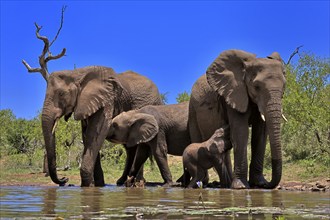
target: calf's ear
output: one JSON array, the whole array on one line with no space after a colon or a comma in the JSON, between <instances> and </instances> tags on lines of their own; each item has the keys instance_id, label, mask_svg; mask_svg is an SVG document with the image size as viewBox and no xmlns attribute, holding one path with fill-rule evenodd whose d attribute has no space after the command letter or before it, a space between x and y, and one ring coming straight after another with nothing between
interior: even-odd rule
<instances>
[{"instance_id":1,"label":"calf's ear","mask_svg":"<svg viewBox=\"0 0 330 220\"><path fill-rule=\"evenodd\" d=\"M147 114L141 113L137 113L134 117L133 123L131 124L130 131L128 136L127 147L131 147L141 143L145 143L151 141L158 133L159 129L158 124L154 116Z\"/></svg>"}]
</instances>

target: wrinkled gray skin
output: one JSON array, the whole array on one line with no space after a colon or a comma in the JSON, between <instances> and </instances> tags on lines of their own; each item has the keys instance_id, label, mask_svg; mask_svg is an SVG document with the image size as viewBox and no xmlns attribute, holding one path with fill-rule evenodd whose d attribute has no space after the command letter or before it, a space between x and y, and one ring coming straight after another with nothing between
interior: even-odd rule
<instances>
[{"instance_id":1,"label":"wrinkled gray skin","mask_svg":"<svg viewBox=\"0 0 330 220\"><path fill-rule=\"evenodd\" d=\"M74 112L74 120L81 120L84 147L80 171L81 179L81 186L91 186L94 179L95 186L104 186L104 179L100 161L100 156L99 151L108 133L110 125L111 119L121 112L139 108L149 104L157 105L162 103L160 95L156 86L147 78L131 71L117 74L110 68L98 66L92 66L69 71L61 71L50 74L47 85L46 95L42 112L42 128L46 149L50 176L53 182L60 185L64 185L69 179L65 178L59 179L56 170L56 157L55 134L54 130L57 120L64 116L66 121ZM136 147L132 147L127 152L127 159L125 169L123 175L118 182L124 183L131 165L134 159Z\"/></svg>"},{"instance_id":2,"label":"wrinkled gray skin","mask_svg":"<svg viewBox=\"0 0 330 220\"><path fill-rule=\"evenodd\" d=\"M222 171L222 166L224 161L225 151L226 151L232 148L229 134L229 128L227 125L226 128L221 128L216 130L215 132L208 140L201 143L193 143L187 146L187 148L185 149L182 157L183 161L184 170L188 172L192 178L188 184L187 188L196 188L197 186L196 182L200 181L204 183L202 184L207 184L208 175L207 170L213 167L215 168L219 175L219 179Z\"/></svg>"},{"instance_id":3,"label":"wrinkled gray skin","mask_svg":"<svg viewBox=\"0 0 330 220\"><path fill-rule=\"evenodd\" d=\"M281 130L282 97L285 85L284 68L279 54L276 51L266 58L258 58L253 54L239 50L227 50L220 54L207 70L206 75L201 76L193 86L189 109L189 126L192 143L205 141L210 137L216 129L228 124L230 125L231 139L234 151L234 168L232 188L247 188L254 186L265 188L275 188L281 180L282 168L281 140L280 136ZM263 175L263 166L267 135L269 137L272 159L272 178L270 182L266 181ZM248 164L247 159L247 148L250 124L252 127L252 136L251 140L252 150L252 155L249 172L249 183L247 180ZM225 161L227 168L231 166L228 151ZM264 115L265 121L262 119L261 114ZM225 175L223 171L221 175Z\"/></svg>"},{"instance_id":4,"label":"wrinkled gray skin","mask_svg":"<svg viewBox=\"0 0 330 220\"><path fill-rule=\"evenodd\" d=\"M128 181L133 181L137 174L140 168L146 160L148 156L147 152L151 150L152 154L156 161L163 179L165 185L172 185L172 177L167 160L167 154L182 156L185 147L191 143L190 140L188 128L188 102L170 105L156 106L147 106L140 109L124 112L114 118L110 127L109 138L112 142L124 143L128 148L139 144L134 162L130 171ZM125 185L130 186L129 182Z\"/></svg>"}]
</instances>

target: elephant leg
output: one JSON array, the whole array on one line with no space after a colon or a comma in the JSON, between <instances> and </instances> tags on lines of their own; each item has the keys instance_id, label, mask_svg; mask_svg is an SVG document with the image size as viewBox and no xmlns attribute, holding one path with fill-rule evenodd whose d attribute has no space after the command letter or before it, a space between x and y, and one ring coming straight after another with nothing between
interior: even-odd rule
<instances>
[{"instance_id":1,"label":"elephant leg","mask_svg":"<svg viewBox=\"0 0 330 220\"><path fill-rule=\"evenodd\" d=\"M102 169L101 164L100 152L98 152L98 153L95 164L94 171L94 182L95 186L105 186L104 178L104 174Z\"/></svg>"},{"instance_id":2,"label":"elephant leg","mask_svg":"<svg viewBox=\"0 0 330 220\"><path fill-rule=\"evenodd\" d=\"M148 158L150 154L149 151L149 146L144 144L141 144L137 146L136 154L129 173L129 177L133 177L132 176L137 179L137 181L141 180L138 176L141 171L141 168L143 168L143 165Z\"/></svg>"},{"instance_id":3,"label":"elephant leg","mask_svg":"<svg viewBox=\"0 0 330 220\"><path fill-rule=\"evenodd\" d=\"M127 179L130 170L132 166L133 162L134 161L137 149L137 146L131 147L129 148L125 146L126 154L126 158L125 167L122 176L117 180L116 184L119 185L123 185Z\"/></svg>"},{"instance_id":4,"label":"elephant leg","mask_svg":"<svg viewBox=\"0 0 330 220\"><path fill-rule=\"evenodd\" d=\"M160 154L156 152L155 155L155 159L160 171L160 172L165 184L167 184L171 185L172 183L172 177L168 164L167 157L163 155L158 155Z\"/></svg>"},{"instance_id":5,"label":"elephant leg","mask_svg":"<svg viewBox=\"0 0 330 220\"><path fill-rule=\"evenodd\" d=\"M192 178L190 182L187 187L188 188L196 188L198 187L197 182L198 182L202 181L204 186L205 185L208 183L208 175L207 170L205 173L205 170L200 167L199 167L196 165L194 165L191 169L191 171L194 170L194 175L192 175Z\"/></svg>"},{"instance_id":6,"label":"elephant leg","mask_svg":"<svg viewBox=\"0 0 330 220\"><path fill-rule=\"evenodd\" d=\"M170 185L172 184L172 176L168 165L167 156L167 146L165 140L165 134L161 133L158 133L157 138L154 138L150 143L151 149L157 164L159 168L160 172L165 184Z\"/></svg>"},{"instance_id":7,"label":"elephant leg","mask_svg":"<svg viewBox=\"0 0 330 220\"><path fill-rule=\"evenodd\" d=\"M221 187L228 188L230 188L233 178L232 168L231 161L230 150L228 150L223 157L223 162L221 166L218 163L218 166L220 166L221 173L220 174L216 167L216 169L219 175L220 179L220 183Z\"/></svg>"},{"instance_id":8,"label":"elephant leg","mask_svg":"<svg viewBox=\"0 0 330 220\"><path fill-rule=\"evenodd\" d=\"M204 176L202 180L201 180L203 184L203 186L205 186L209 183L209 179L208 170L203 170L204 172L203 176Z\"/></svg>"},{"instance_id":9,"label":"elephant leg","mask_svg":"<svg viewBox=\"0 0 330 220\"><path fill-rule=\"evenodd\" d=\"M266 144L266 136L267 138L266 127L265 123L260 117L258 113L253 120L252 127L251 149L252 151L250 167L249 172L249 182L250 186L254 186L265 187L266 184L267 186L267 182L265 179L263 175L263 169L264 159Z\"/></svg>"},{"instance_id":10,"label":"elephant leg","mask_svg":"<svg viewBox=\"0 0 330 220\"><path fill-rule=\"evenodd\" d=\"M231 141L233 146L234 154L234 173L232 185L231 187L235 189L241 189L250 188L247 180L248 163L247 162L247 148L249 132L248 122L249 114L244 112L244 114L240 113L228 106L227 109L228 116L230 128L231 137Z\"/></svg>"},{"instance_id":11,"label":"elephant leg","mask_svg":"<svg viewBox=\"0 0 330 220\"><path fill-rule=\"evenodd\" d=\"M188 171L184 166L183 168L184 172L182 176L175 182L177 182L181 183L181 186L186 187L187 187L188 183L189 184L191 177L190 173Z\"/></svg>"},{"instance_id":12,"label":"elephant leg","mask_svg":"<svg viewBox=\"0 0 330 220\"><path fill-rule=\"evenodd\" d=\"M190 176L189 172L185 170L185 169L184 167L184 171L183 173L176 181L177 183L181 183L182 186L186 187L187 185L190 181L191 176Z\"/></svg>"},{"instance_id":13,"label":"elephant leg","mask_svg":"<svg viewBox=\"0 0 330 220\"><path fill-rule=\"evenodd\" d=\"M82 157L82 162L80 170L81 180L81 186L85 187L86 186L91 186L92 183L95 176L97 177L97 184L104 182L103 172L101 166L99 159L97 163L97 158L99 154L100 149L106 137L110 122L106 118L103 112L103 108L94 114L88 121L87 125L84 129L83 139L84 143L84 151ZM94 171L95 165L98 172L94 176Z\"/></svg>"},{"instance_id":14,"label":"elephant leg","mask_svg":"<svg viewBox=\"0 0 330 220\"><path fill-rule=\"evenodd\" d=\"M226 160L230 160L230 151L227 151L222 157L222 163L219 163L217 160L214 164L214 167L216 170L218 174L220 181L220 186L223 188L230 188L231 186L232 180L231 163L230 164L228 169L228 166L226 164Z\"/></svg>"}]
</instances>

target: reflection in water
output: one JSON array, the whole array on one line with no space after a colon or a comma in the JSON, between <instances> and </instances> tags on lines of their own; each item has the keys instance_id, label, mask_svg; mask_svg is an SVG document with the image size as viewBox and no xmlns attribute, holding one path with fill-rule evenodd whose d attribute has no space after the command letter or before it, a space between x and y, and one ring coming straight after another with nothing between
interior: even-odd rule
<instances>
[{"instance_id":1,"label":"reflection in water","mask_svg":"<svg viewBox=\"0 0 330 220\"><path fill-rule=\"evenodd\" d=\"M53 187L55 188L47 188L45 189L45 193L43 201L43 206L44 204L42 211L45 215L45 216L50 217L54 217L56 213L55 210L57 198L57 192L56 192L58 188L56 187L57 188Z\"/></svg>"},{"instance_id":2,"label":"reflection in water","mask_svg":"<svg viewBox=\"0 0 330 220\"><path fill-rule=\"evenodd\" d=\"M58 187L0 187L0 215L2 219L19 218L54 218L59 217L64 218L87 219L102 218L106 219L113 218L129 218L134 219L138 216L142 216L146 219L164 219L168 218L183 219L201 218L234 219L274 219L280 216L287 218L330 218L330 202L329 193L312 192L292 192L273 190L239 190L217 189L192 189L149 187L144 189L138 188L130 188L111 186L102 188Z\"/></svg>"},{"instance_id":3,"label":"reflection in water","mask_svg":"<svg viewBox=\"0 0 330 220\"><path fill-rule=\"evenodd\" d=\"M104 198L104 194L101 190L101 189L97 187L95 188L82 188L81 191L80 195L81 199L81 203L82 213L83 219L90 219L91 217L100 215L102 213L102 209L101 205L103 201L101 200Z\"/></svg>"}]
</instances>

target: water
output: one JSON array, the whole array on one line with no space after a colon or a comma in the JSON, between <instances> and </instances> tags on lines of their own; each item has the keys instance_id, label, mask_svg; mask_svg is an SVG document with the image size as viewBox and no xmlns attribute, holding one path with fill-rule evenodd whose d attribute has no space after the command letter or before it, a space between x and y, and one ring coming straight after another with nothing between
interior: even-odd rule
<instances>
[{"instance_id":1,"label":"water","mask_svg":"<svg viewBox=\"0 0 330 220\"><path fill-rule=\"evenodd\" d=\"M266 190L237 190L215 189L191 189L152 187L140 188L130 188L111 186L100 188L60 187L18 187L0 187L0 213L1 219L17 219L22 218L37 219L108 219L230 219L330 219L330 197L329 192L309 192Z\"/></svg>"}]
</instances>

